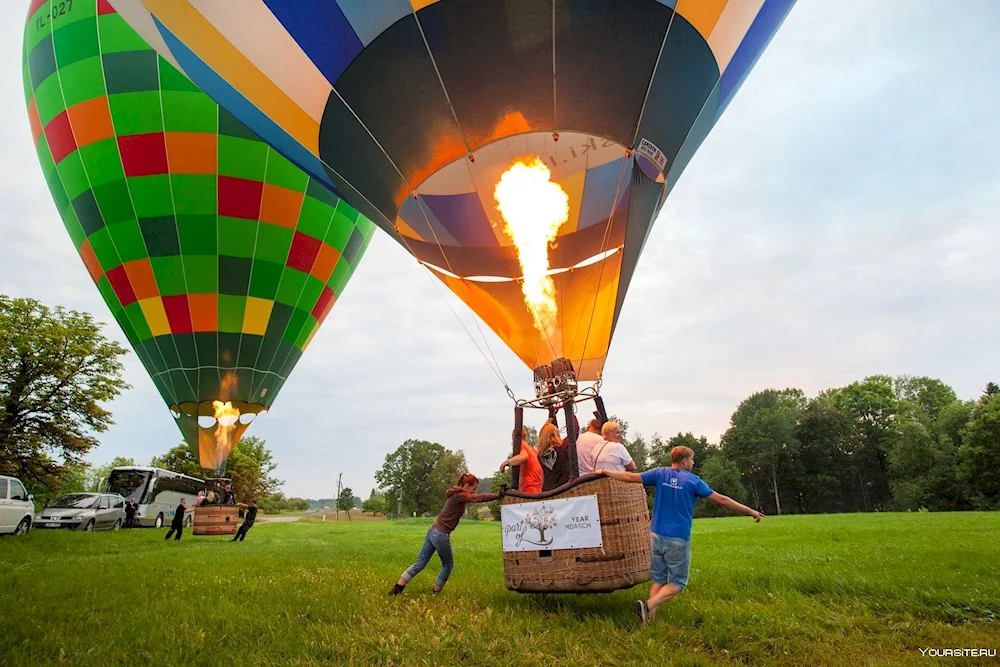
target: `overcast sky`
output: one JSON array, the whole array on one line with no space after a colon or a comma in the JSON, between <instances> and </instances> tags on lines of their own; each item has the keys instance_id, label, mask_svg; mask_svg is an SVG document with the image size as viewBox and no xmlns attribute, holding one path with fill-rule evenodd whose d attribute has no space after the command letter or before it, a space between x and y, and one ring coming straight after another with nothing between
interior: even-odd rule
<instances>
[{"instance_id":1,"label":"overcast sky","mask_svg":"<svg viewBox=\"0 0 1000 667\"><path fill-rule=\"evenodd\" d=\"M964 0L946 8L937 0L801 0L673 191L650 236L631 287L610 353L602 392L609 408L646 435L691 431L717 442L738 402L757 389L794 386L810 394L876 373L927 375L943 379L965 399L977 396L987 381L1000 379L998 280L1000 276L1000 39L1000 2ZM329 498L342 471L344 483L366 498L384 457L407 438L429 439L466 453L472 472L487 476L507 454L512 402L434 285L405 251L379 231L359 269L272 408L247 431L267 439L288 495ZM23 103L20 51L27 0L2 0L0 15L0 292L88 311L107 323L106 334L125 342L66 234L37 165ZM132 389L111 404L116 423L88 458L99 465L120 454L145 462L181 441L178 431L140 362L131 353L124 364ZM529 394L531 373L489 332L488 342L508 382L522 397ZM477 335L468 310L461 307L465 322Z\"/></svg>"}]
</instances>

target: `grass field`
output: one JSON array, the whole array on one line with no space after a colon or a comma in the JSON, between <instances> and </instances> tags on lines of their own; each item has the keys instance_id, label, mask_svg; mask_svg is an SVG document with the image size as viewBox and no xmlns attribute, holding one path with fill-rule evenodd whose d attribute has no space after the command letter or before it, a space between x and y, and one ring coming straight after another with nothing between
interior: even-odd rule
<instances>
[{"instance_id":1,"label":"grass field","mask_svg":"<svg viewBox=\"0 0 1000 667\"><path fill-rule=\"evenodd\" d=\"M529 596L510 593L503 587L497 523L464 521L453 537L457 564L449 586L438 597L429 594L438 559L396 599L384 595L418 550L428 521L263 524L254 527L245 543L230 544L219 538L185 536L181 543L163 541L164 531L150 529L99 534L33 532L23 538L0 539L0 663L98 665L444 664L483 665L763 664L804 665L927 664L919 648L1000 648L1000 513L918 514L772 517L757 525L745 518L696 520L689 590L660 610L654 624L637 629L632 603L649 585L605 596ZM946 659L947 664L997 663L997 659Z\"/></svg>"}]
</instances>

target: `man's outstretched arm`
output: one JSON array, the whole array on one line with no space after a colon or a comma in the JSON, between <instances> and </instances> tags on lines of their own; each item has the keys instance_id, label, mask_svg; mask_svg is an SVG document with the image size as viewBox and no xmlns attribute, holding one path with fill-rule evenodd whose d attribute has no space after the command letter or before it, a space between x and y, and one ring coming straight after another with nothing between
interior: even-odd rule
<instances>
[{"instance_id":1,"label":"man's outstretched arm","mask_svg":"<svg viewBox=\"0 0 1000 667\"><path fill-rule=\"evenodd\" d=\"M603 474L621 481L633 483L642 483L642 478L640 474L633 472L615 471L603 469L597 469L595 472L599 474Z\"/></svg>"},{"instance_id":2,"label":"man's outstretched arm","mask_svg":"<svg viewBox=\"0 0 1000 667\"><path fill-rule=\"evenodd\" d=\"M766 516L763 513L742 504L725 495L714 492L706 499L724 508L753 517L757 523Z\"/></svg>"}]
</instances>

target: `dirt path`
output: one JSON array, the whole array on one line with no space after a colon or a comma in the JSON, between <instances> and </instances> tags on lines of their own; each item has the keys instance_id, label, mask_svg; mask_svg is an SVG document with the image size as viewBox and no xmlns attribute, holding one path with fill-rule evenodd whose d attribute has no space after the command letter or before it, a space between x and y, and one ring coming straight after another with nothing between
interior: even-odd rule
<instances>
[{"instance_id":1,"label":"dirt path","mask_svg":"<svg viewBox=\"0 0 1000 667\"><path fill-rule=\"evenodd\" d=\"M262 523L286 523L298 521L304 514L298 515L272 516L262 515L257 518L256 521Z\"/></svg>"}]
</instances>

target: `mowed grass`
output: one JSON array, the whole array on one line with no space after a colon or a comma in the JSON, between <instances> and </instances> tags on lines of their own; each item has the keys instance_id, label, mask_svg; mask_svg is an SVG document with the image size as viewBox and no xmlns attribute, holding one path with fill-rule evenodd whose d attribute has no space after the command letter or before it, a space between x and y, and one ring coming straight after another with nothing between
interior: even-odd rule
<instances>
[{"instance_id":1,"label":"mowed grass","mask_svg":"<svg viewBox=\"0 0 1000 667\"><path fill-rule=\"evenodd\" d=\"M99 534L33 532L22 539L0 539L0 663L98 665L452 664L473 665L771 664L790 665L923 664L919 648L1000 648L1000 513L805 516L768 518L758 526L744 517L695 521L692 574L688 590L665 606L651 625L637 629L632 602L648 592L648 584L610 595L564 596L517 595L504 589L497 523L464 521L453 537L457 567L443 595L430 594L437 559L396 599L384 594L418 553L428 521L259 523L244 543L230 544L223 538L186 535L180 543L163 541L165 531L148 529ZM948 664L982 664L990 659L970 658Z\"/></svg>"}]
</instances>

